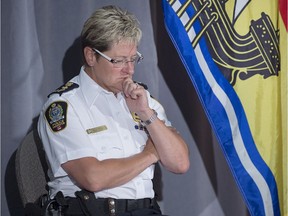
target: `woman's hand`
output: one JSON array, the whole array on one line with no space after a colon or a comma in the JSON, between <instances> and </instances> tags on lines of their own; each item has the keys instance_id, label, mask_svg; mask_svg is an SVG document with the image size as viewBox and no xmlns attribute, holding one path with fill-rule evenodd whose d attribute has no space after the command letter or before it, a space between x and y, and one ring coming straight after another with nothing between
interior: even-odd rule
<instances>
[{"instance_id":1,"label":"woman's hand","mask_svg":"<svg viewBox=\"0 0 288 216\"><path fill-rule=\"evenodd\" d=\"M140 85L139 85L132 80L131 78L128 78L123 81L123 92L125 96L126 102L128 107L131 112L135 112L141 119L141 114L147 112L151 113L148 104L147 94L145 88Z\"/></svg>"}]
</instances>

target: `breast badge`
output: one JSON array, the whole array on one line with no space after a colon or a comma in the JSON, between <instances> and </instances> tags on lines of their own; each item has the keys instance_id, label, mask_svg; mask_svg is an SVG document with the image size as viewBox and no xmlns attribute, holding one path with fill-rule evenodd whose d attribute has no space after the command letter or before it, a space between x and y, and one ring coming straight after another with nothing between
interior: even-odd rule
<instances>
[{"instance_id":1,"label":"breast badge","mask_svg":"<svg viewBox=\"0 0 288 216\"><path fill-rule=\"evenodd\" d=\"M147 133L148 133L146 127L145 127L141 124L141 120L138 115L134 112L131 112L132 117L134 121L136 124L134 127L136 130L142 130L146 132Z\"/></svg>"}]
</instances>

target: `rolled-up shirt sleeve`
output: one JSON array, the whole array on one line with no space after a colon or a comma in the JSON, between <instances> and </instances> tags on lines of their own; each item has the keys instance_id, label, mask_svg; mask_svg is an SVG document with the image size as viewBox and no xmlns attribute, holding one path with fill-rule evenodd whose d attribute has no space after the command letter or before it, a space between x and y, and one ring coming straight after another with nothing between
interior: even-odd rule
<instances>
[{"instance_id":1,"label":"rolled-up shirt sleeve","mask_svg":"<svg viewBox=\"0 0 288 216\"><path fill-rule=\"evenodd\" d=\"M149 107L157 112L157 116L160 120L164 121L165 125L167 126L171 126L171 122L169 121L167 117L163 106L154 98L150 96L149 92L148 91L149 98L148 96L149 100L148 99L149 103Z\"/></svg>"},{"instance_id":2,"label":"rolled-up shirt sleeve","mask_svg":"<svg viewBox=\"0 0 288 216\"><path fill-rule=\"evenodd\" d=\"M41 113L39 117L38 126L38 131L43 143L47 158L50 164L50 167L54 177L66 176L67 174L60 165L68 161L77 159L85 157L95 157L96 153L90 140L85 129L81 123L81 121L74 110L72 106L66 101L62 99L62 101L52 101L48 100ZM49 108L56 103L64 104L68 107L64 107L63 115L61 125L57 128L53 128L51 117L49 116L49 112L53 112Z\"/></svg>"}]
</instances>

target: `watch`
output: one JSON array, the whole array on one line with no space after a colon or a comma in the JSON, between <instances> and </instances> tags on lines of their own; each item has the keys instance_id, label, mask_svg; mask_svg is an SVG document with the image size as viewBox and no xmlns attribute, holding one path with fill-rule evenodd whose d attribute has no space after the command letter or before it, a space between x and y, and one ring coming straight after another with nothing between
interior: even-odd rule
<instances>
[{"instance_id":1,"label":"watch","mask_svg":"<svg viewBox=\"0 0 288 216\"><path fill-rule=\"evenodd\" d=\"M141 121L142 126L146 127L147 126L149 125L157 119L157 117L158 113L154 110L153 109L153 113L148 120L144 121Z\"/></svg>"}]
</instances>

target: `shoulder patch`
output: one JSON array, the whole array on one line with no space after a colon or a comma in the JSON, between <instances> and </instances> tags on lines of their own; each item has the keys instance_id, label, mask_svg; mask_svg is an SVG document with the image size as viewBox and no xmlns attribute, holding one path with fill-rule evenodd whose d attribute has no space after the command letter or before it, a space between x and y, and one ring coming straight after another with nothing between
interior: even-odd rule
<instances>
[{"instance_id":1,"label":"shoulder patch","mask_svg":"<svg viewBox=\"0 0 288 216\"><path fill-rule=\"evenodd\" d=\"M51 103L45 112L46 121L47 121L50 127L53 132L58 132L66 128L67 122L67 110L68 104L64 101L57 101L52 103Z\"/></svg>"},{"instance_id":2,"label":"shoulder patch","mask_svg":"<svg viewBox=\"0 0 288 216\"><path fill-rule=\"evenodd\" d=\"M78 88L79 86L78 84L71 82L67 82L67 83L58 88L53 92L48 95L49 98L51 96L49 95L55 94L59 94L60 96L64 93L72 90L73 89Z\"/></svg>"}]
</instances>

